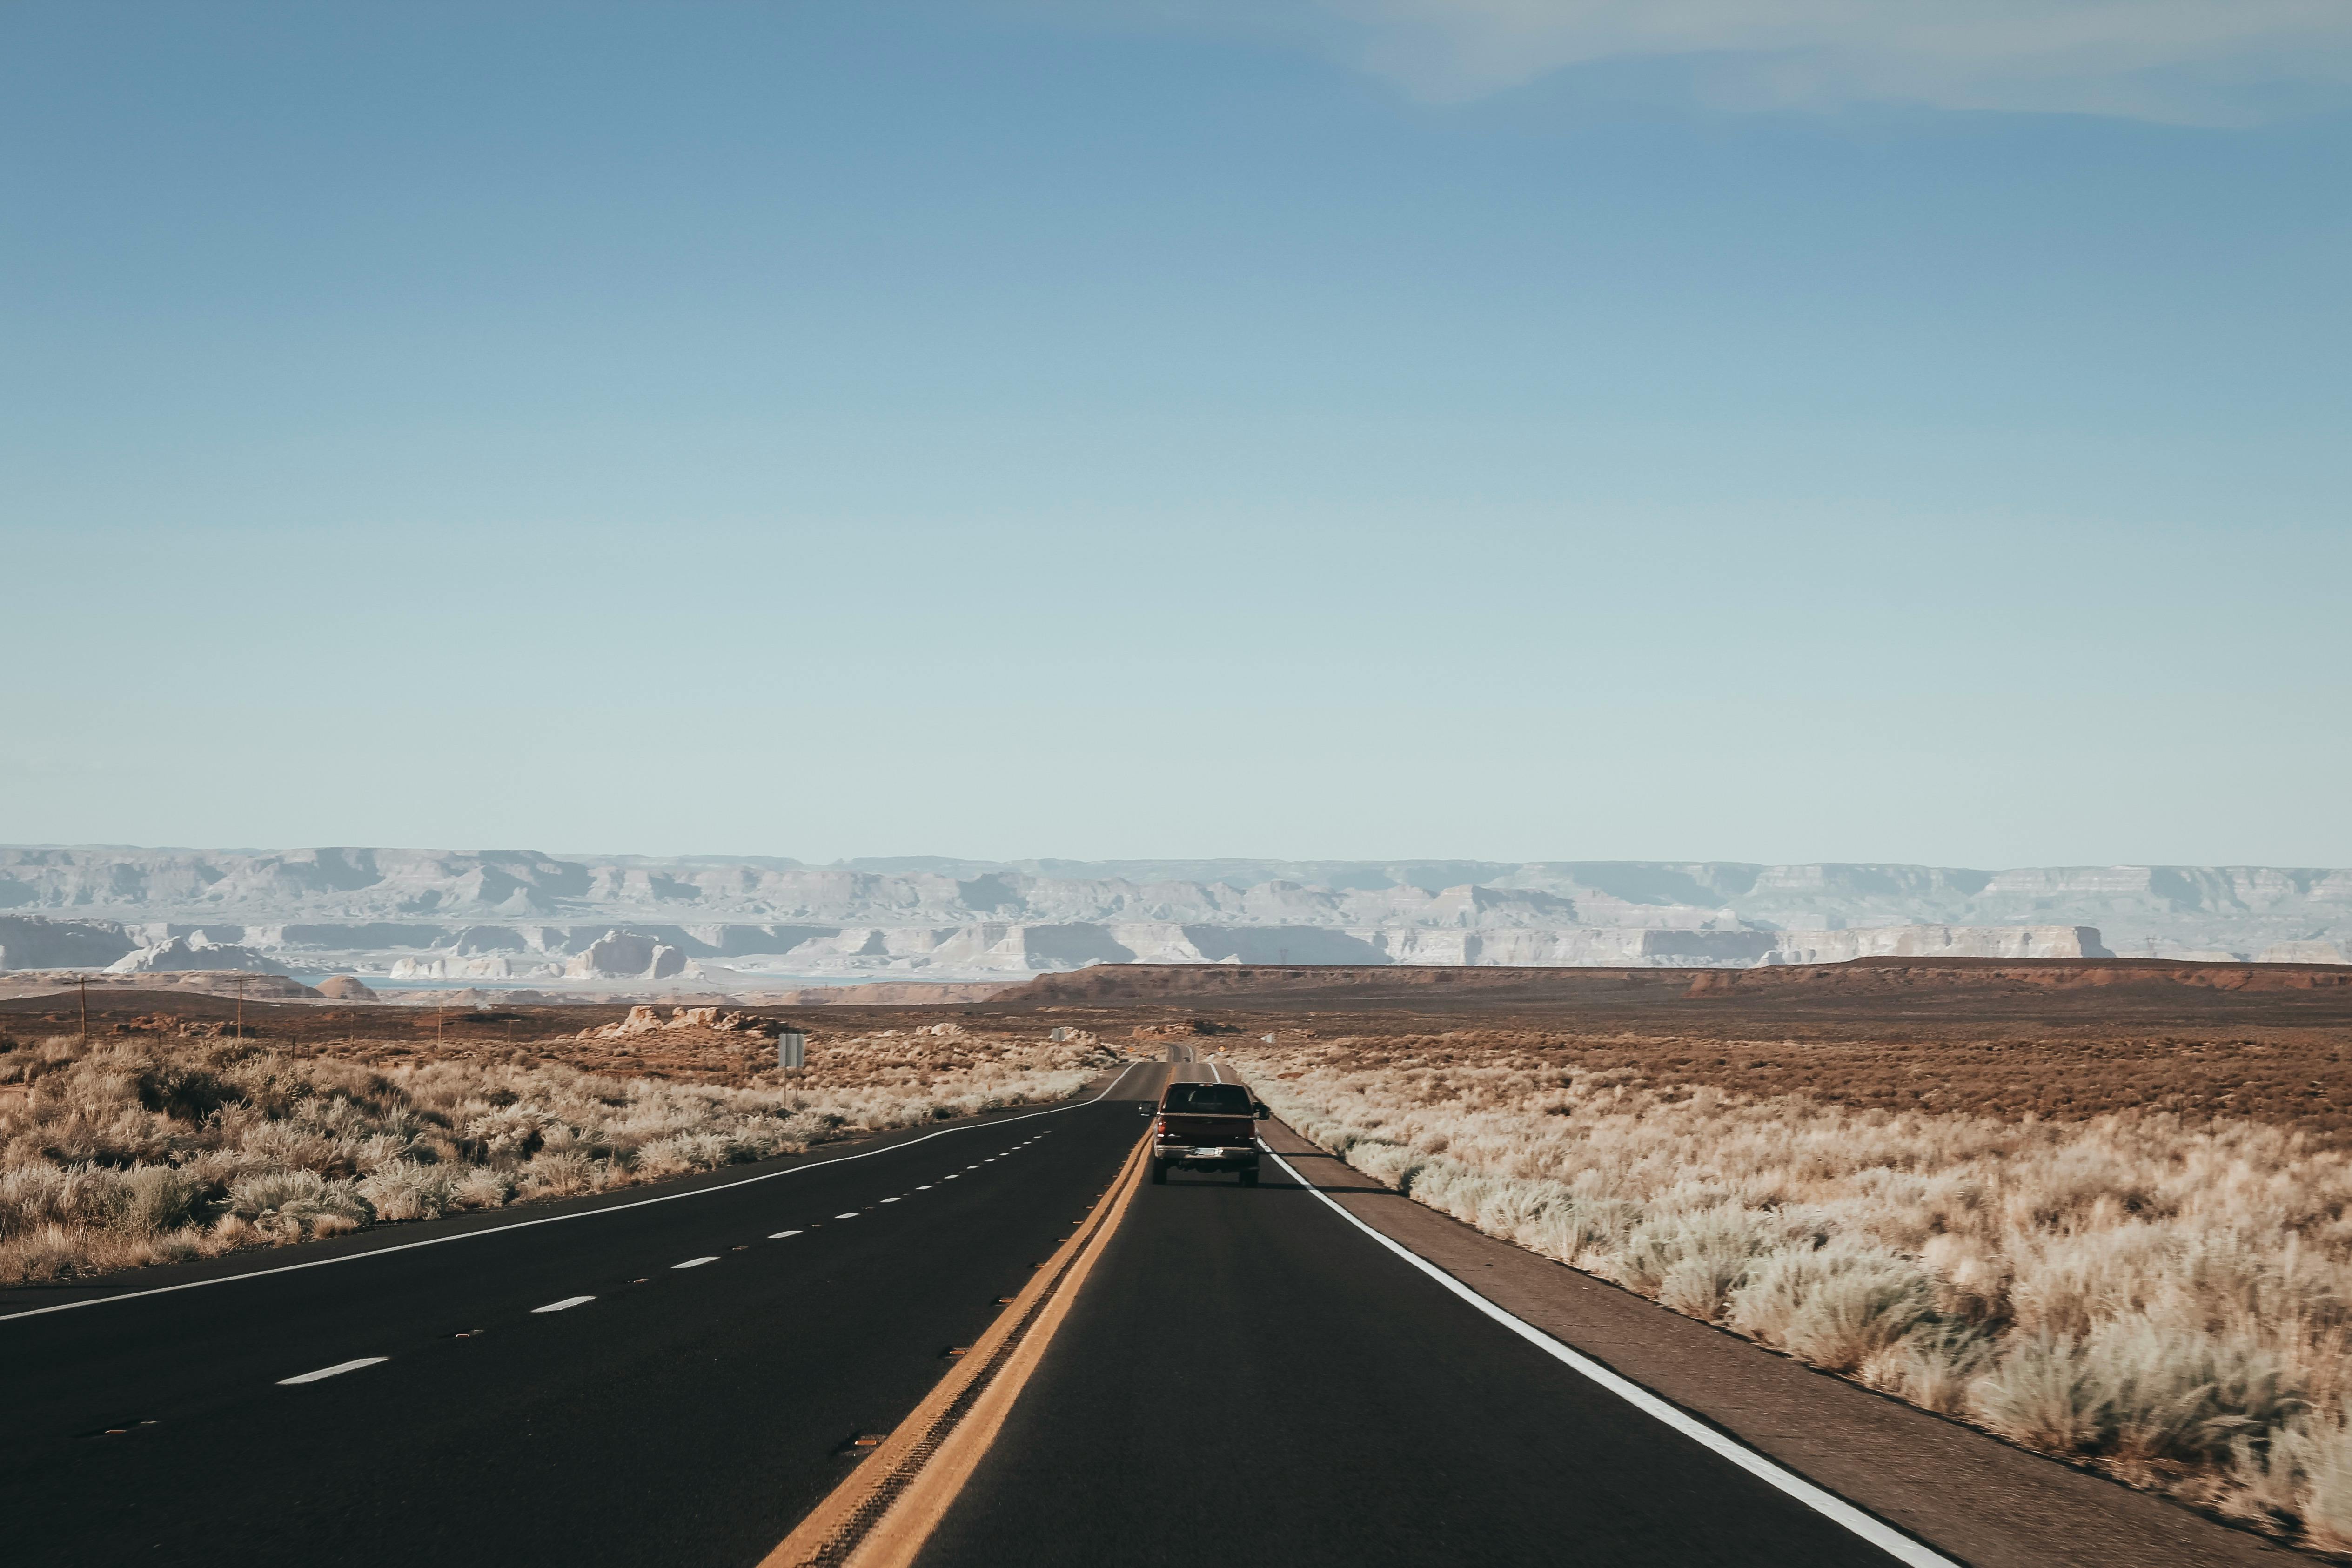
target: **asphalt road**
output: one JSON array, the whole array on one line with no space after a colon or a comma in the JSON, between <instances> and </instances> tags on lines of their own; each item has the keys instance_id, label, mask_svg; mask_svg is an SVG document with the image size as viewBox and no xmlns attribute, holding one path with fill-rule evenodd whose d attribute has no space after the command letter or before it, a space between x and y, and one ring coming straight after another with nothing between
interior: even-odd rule
<instances>
[{"instance_id":1,"label":"asphalt road","mask_svg":"<svg viewBox=\"0 0 2352 1568\"><path fill-rule=\"evenodd\" d=\"M1886 1566L1890 1559L1796 1501L1616 1399L1477 1313L1349 1225L1269 1161L1254 1190L1229 1175L1171 1172L1166 1186L1144 1185L998 1438L918 1561L921 1568L1254 1562L1354 1568L1379 1563ZM1206 1064L1172 1069L1180 1078L1210 1078Z\"/></svg>"},{"instance_id":2,"label":"asphalt road","mask_svg":"<svg viewBox=\"0 0 2352 1568\"><path fill-rule=\"evenodd\" d=\"M305 1269L0 1322L0 1560L28 1564L752 1564L850 1470L847 1438L889 1428L938 1381L949 1346L970 1343L1111 1180L1140 1132L1134 1102L1122 1099L965 1129L670 1202ZM1113 1089L1119 1095L1155 1095L1161 1069L1141 1066ZM282 1380L376 1356L385 1360L293 1386ZM248 1255L235 1268L289 1261L299 1254Z\"/></svg>"},{"instance_id":3,"label":"asphalt road","mask_svg":"<svg viewBox=\"0 0 2352 1568\"><path fill-rule=\"evenodd\" d=\"M887 1430L909 1411L1112 1180L1165 1073L1208 1079L1217 1069L1178 1047L1186 1066L1137 1068L1100 1103L972 1128L663 1204L0 1324L0 1555L30 1564L753 1564L853 1468L850 1437ZM1889 1559L1785 1495L1613 1398L1475 1312L1358 1231L1268 1161L1260 1186L1182 1172L1140 1190L1008 1422L921 1557L925 1568L1252 1560L1360 1568L1364 1563L1885 1564ZM382 1357L307 1384L282 1380Z\"/></svg>"}]
</instances>

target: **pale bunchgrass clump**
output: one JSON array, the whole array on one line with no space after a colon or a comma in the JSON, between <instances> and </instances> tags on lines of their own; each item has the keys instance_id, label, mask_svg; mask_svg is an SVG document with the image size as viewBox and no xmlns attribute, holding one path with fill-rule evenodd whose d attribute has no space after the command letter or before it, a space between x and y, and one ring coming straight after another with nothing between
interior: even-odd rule
<instances>
[{"instance_id":1,"label":"pale bunchgrass clump","mask_svg":"<svg viewBox=\"0 0 2352 1568\"><path fill-rule=\"evenodd\" d=\"M830 1139L1069 1097L1111 1058L1097 1043L983 1043L960 1035L930 1060L908 1039L851 1040L813 1052L812 1081L777 1079L747 1087L598 1075L566 1067L446 1061L380 1068L229 1042L179 1040L83 1043L65 1037L0 1053L0 1082L29 1089L0 1100L0 1281L57 1279L341 1234L373 1225L580 1194L802 1151Z\"/></svg>"},{"instance_id":2,"label":"pale bunchgrass clump","mask_svg":"<svg viewBox=\"0 0 2352 1568\"><path fill-rule=\"evenodd\" d=\"M2247 1121L2189 1125L2164 1113L2120 1113L2075 1123L1880 1110L1639 1081L1625 1070L1585 1074L1505 1052L1463 1062L1458 1037L1433 1065L1366 1065L1345 1041L1237 1053L1256 1089L1291 1125L1368 1173L1484 1230L1920 1405L2336 1550L2352 1549L2352 1434L2346 1426L2352 1344L2352 1155L2309 1148L2295 1132Z\"/></svg>"}]
</instances>

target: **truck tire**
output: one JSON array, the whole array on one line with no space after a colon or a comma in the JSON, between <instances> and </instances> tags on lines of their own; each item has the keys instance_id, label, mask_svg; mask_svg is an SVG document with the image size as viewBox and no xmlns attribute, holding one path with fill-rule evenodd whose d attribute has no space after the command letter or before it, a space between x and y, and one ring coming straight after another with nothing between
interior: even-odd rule
<instances>
[{"instance_id":1,"label":"truck tire","mask_svg":"<svg viewBox=\"0 0 2352 1568\"><path fill-rule=\"evenodd\" d=\"M1165 1163L1154 1158L1150 1163L1150 1181L1156 1184L1165 1184L1167 1178Z\"/></svg>"}]
</instances>

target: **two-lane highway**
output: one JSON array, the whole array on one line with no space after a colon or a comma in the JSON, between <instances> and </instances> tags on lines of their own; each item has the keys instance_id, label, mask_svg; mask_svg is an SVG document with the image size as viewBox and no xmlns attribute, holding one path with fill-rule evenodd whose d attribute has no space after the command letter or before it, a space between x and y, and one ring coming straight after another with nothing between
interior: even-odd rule
<instances>
[{"instance_id":1,"label":"two-lane highway","mask_svg":"<svg viewBox=\"0 0 2352 1568\"><path fill-rule=\"evenodd\" d=\"M1003 1564L1192 1563L1235 1561L1341 1565L1374 1563L1784 1564L1825 1568L1886 1568L1893 1559L1762 1480L1630 1406L1471 1309L1359 1231L1269 1160L1255 1189L1226 1175L1172 1172L1166 1186L1144 1185L997 1439L917 1561L924 1568L994 1568ZM1185 1052L1177 1078L1221 1078L1218 1063Z\"/></svg>"},{"instance_id":2,"label":"two-lane highway","mask_svg":"<svg viewBox=\"0 0 2352 1568\"><path fill-rule=\"evenodd\" d=\"M675 1197L163 1294L131 1295L0 1322L0 1507L10 1560L48 1564L401 1563L753 1563L855 1464L855 1435L886 1430L919 1399L1108 1185L1139 1134L1132 1098L1155 1094L1162 1069L1139 1065L1093 1102L995 1119ZM254 1268L303 1257L298 1252L249 1258Z\"/></svg>"},{"instance_id":3,"label":"two-lane highway","mask_svg":"<svg viewBox=\"0 0 2352 1568\"><path fill-rule=\"evenodd\" d=\"M1164 1186L1118 1176L1143 1130L1136 1110L1170 1077L1221 1079L1220 1062L1179 1044L1169 1066L1137 1065L1092 1102L976 1123L697 1192L328 1264L0 1321L0 1517L12 1559L45 1563L663 1563L751 1568L825 1499L853 1496L882 1476L853 1440L904 1423L951 1367L999 1364L973 1346L1117 1181L1082 1269L1025 1353L1009 1357L1004 1396L920 1529L896 1538L925 1568L1268 1560L1303 1565L1451 1562L1878 1568L1896 1559L1796 1494L1576 1372L1379 1243L1269 1156L1260 1185L1176 1171Z\"/></svg>"}]
</instances>

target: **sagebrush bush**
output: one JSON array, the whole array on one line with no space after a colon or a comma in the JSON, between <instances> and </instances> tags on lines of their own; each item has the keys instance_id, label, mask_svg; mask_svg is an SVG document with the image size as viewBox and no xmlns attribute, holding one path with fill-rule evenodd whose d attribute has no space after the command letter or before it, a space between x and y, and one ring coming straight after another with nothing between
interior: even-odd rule
<instances>
[{"instance_id":1,"label":"sagebrush bush","mask_svg":"<svg viewBox=\"0 0 2352 1568\"><path fill-rule=\"evenodd\" d=\"M2124 1479L2286 1526L2327 1549L2352 1548L2352 1439L2345 1424L2352 1345L2352 1155L2267 1123L2122 1111L2073 1123L1853 1108L1793 1096L1750 1098L1719 1088L1641 1081L1631 1069L1563 1071L1558 1058L1468 1050L1473 1036L1432 1037L1428 1065L1389 1039L1369 1067L1349 1040L1235 1053L1261 1097L1300 1131L1370 1174L1483 1229L1937 1412L1966 1417L2020 1443L2101 1466Z\"/></svg>"},{"instance_id":2,"label":"sagebrush bush","mask_svg":"<svg viewBox=\"0 0 2352 1568\"><path fill-rule=\"evenodd\" d=\"M1733 1328L1827 1370L1850 1373L1935 1319L1936 1284L1915 1262L1884 1247L1840 1239L1820 1247L1785 1247L1756 1257L1730 1300L1727 1321Z\"/></svg>"},{"instance_id":3,"label":"sagebrush bush","mask_svg":"<svg viewBox=\"0 0 2352 1568\"><path fill-rule=\"evenodd\" d=\"M592 1074L567 1067L445 1061L382 1068L231 1042L50 1040L0 1055L0 1069L31 1094L0 1105L0 1279L49 1279L338 1234L371 1225L583 1193L799 1151L830 1138L1067 1098L1112 1058L1091 1037L1060 1043L979 1045L959 1032L953 1059L929 1060L907 1038L841 1041L820 1058L825 1081L778 1081L749 1088Z\"/></svg>"}]
</instances>

